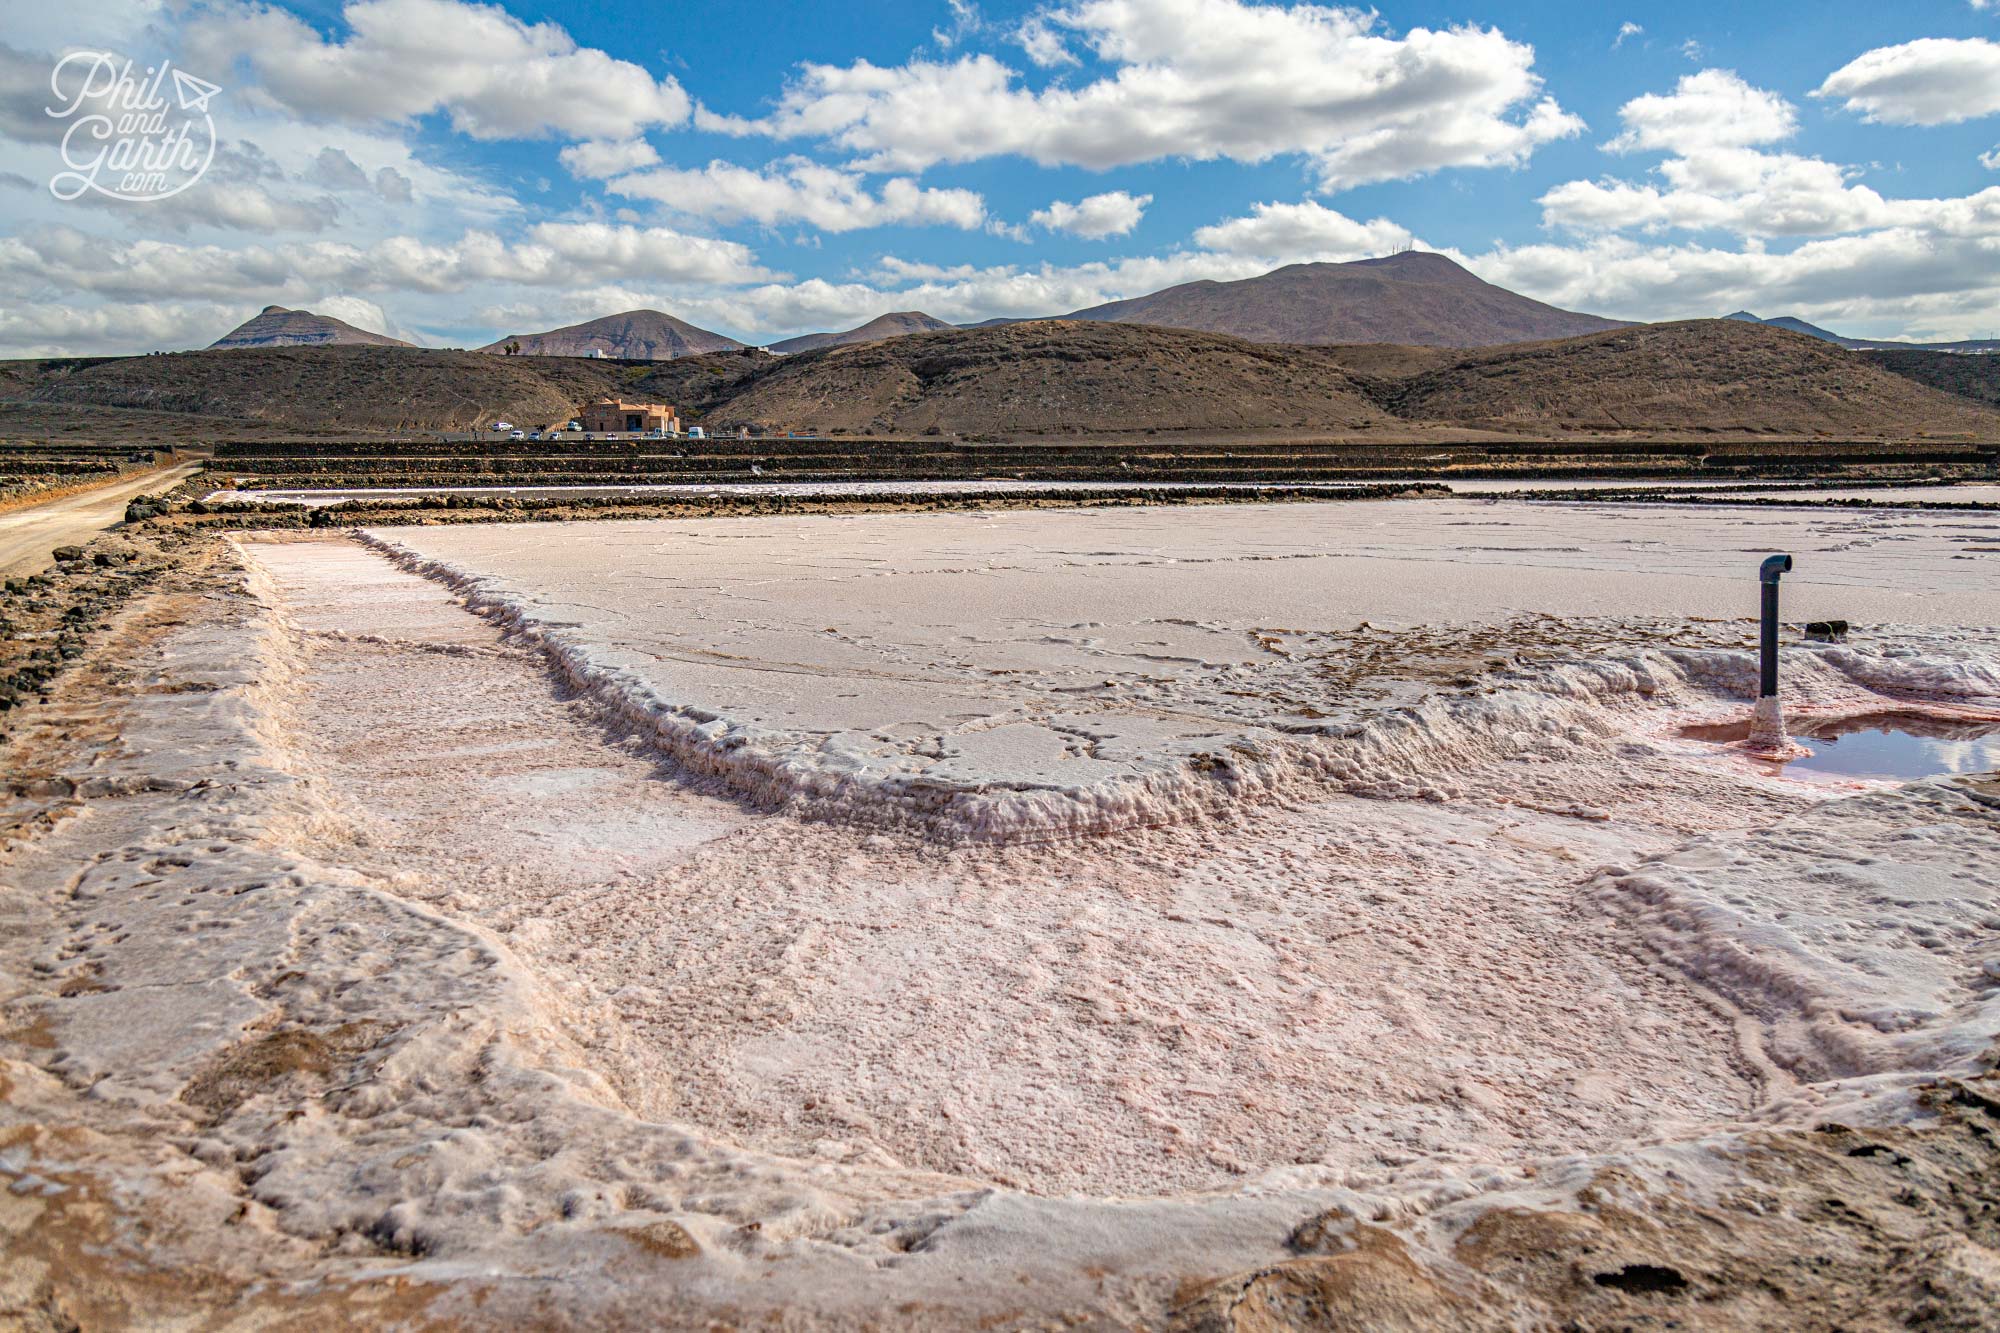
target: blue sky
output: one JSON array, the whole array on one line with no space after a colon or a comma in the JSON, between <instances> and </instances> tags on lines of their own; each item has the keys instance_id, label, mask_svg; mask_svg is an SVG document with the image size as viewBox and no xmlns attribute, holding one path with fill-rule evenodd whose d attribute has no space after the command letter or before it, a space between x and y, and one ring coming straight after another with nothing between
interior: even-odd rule
<instances>
[{"instance_id":1,"label":"blue sky","mask_svg":"<svg viewBox=\"0 0 2000 1333\"><path fill-rule=\"evenodd\" d=\"M1191 279L1243 277L1290 261L1359 258L1409 243L1450 253L1487 279L1566 306L1634 319L1791 312L1857 335L1963 338L2000 330L2000 0L1934 0L1928 4L1388 4L1375 11L1246 0L1070 0L1052 3L471 4L458 0L86 0L51 8L11 0L0 47L0 355L61 354L202 345L268 302L313 308L430 345L470 345L646 304L754 341L917 307L951 320L1054 313ZM50 70L73 51L163 61L213 82L214 162L169 199L55 198L47 184L64 166Z\"/></svg>"}]
</instances>

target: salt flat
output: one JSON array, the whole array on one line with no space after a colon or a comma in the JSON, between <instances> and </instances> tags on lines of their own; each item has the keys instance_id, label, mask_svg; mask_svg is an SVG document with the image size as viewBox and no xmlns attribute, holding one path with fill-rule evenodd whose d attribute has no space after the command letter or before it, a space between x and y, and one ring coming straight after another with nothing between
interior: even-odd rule
<instances>
[{"instance_id":1,"label":"salt flat","mask_svg":"<svg viewBox=\"0 0 2000 1333\"><path fill-rule=\"evenodd\" d=\"M243 538L123 623L94 679L9 752L66 803L10 848L0 955L14 1100L57 1107L100 1139L9 1140L0 1169L148 1200L154 1256L183 1231L190 1270L297 1287L392 1271L474 1324L562 1306L576 1322L788 1319L805 1326L1076 1323L1166 1323L1200 1294L1317 1254L1394 1282L1466 1280L1492 1311L1553 1252L1568 1277L1520 1309L1608 1312L1599 1267L1677 1263L1720 1244L1787 1274L1802 1242L1759 1229L1821 1214L1831 1193L1875 1214L1930 1175L1870 1176L1946 1118L1926 1089L1985 1070L2000 1029L2000 796L1982 779L1897 784L1783 777L1680 729L1742 715L1754 686L1751 570L1769 548L1795 554L1787 616L1851 619L1847 645L1786 644L1787 699L1799 711L2000 716L2000 648L1985 515L1584 507L1449 501L425 528ZM1868 1267L1899 1224L1844 1218L1813 1252ZM1827 1147L1832 1122L1895 1138L1878 1160ZM1495 1240L1514 1217L1561 1219L1587 1249L1541 1231ZM1414 1328L1456 1298L1443 1286L1411 1306Z\"/></svg>"},{"instance_id":2,"label":"salt flat","mask_svg":"<svg viewBox=\"0 0 2000 1333\"><path fill-rule=\"evenodd\" d=\"M1401 652L1396 638L1429 627L1455 636L1419 655L1467 668L1510 653L1743 646L1756 605L1755 565L1772 549L1794 553L1799 571L1784 586L1789 618L1840 618L1864 626L1990 625L2000 619L2000 581L1990 576L2000 516L1743 511L1445 501L1041 513L947 514L378 529L384 547L558 640L579 673L633 685L691 750L744 783L839 802L857 781L866 801L989 829L1146 821L1156 803L1203 799L1185 771L1285 737L1342 731L1369 705L1409 698L1391 670L1342 688L1357 659Z\"/></svg>"}]
</instances>

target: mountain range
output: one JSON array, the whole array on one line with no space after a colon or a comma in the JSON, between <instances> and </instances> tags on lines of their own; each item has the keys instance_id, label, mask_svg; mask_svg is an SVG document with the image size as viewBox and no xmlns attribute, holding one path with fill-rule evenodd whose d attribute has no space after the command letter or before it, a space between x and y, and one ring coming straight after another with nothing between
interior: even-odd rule
<instances>
[{"instance_id":1,"label":"mountain range","mask_svg":"<svg viewBox=\"0 0 2000 1333\"><path fill-rule=\"evenodd\" d=\"M1912 351L1928 351L1967 354L1987 354L2000 353L2000 340L1982 339L1924 343L1895 340L1862 339L1843 336L1793 316L1786 316L1764 319L1746 311L1740 310L1723 317L1729 321L1745 322L1790 330L1853 350Z\"/></svg>"},{"instance_id":2,"label":"mountain range","mask_svg":"<svg viewBox=\"0 0 2000 1333\"><path fill-rule=\"evenodd\" d=\"M1761 323L1716 319L1630 326L1578 337L1467 349L1380 344L1280 345L1188 330L1104 321L1044 320L835 345L783 357L745 348L636 365L588 358L515 356L375 345L275 346L133 357L0 362L0 415L42 431L159 429L179 438L273 438L272 432L410 437L506 420L536 427L569 419L582 404L613 395L675 404L685 418L726 434L738 425L833 435L1005 439L1227 439L1409 441L1479 438L1991 441L2000 438L2000 358L1918 351L1860 352Z\"/></svg>"},{"instance_id":3,"label":"mountain range","mask_svg":"<svg viewBox=\"0 0 2000 1333\"><path fill-rule=\"evenodd\" d=\"M1560 309L1489 284L1441 254L1409 251L1373 260L1290 265L1253 278L1226 282L1198 281L1060 316L1075 321L1143 324L1225 334L1257 342L1314 345L1377 343L1420 346L1469 347L1575 336L1620 327L1622 322ZM510 334L477 350L488 353L648 361L743 348L743 343L655 310L632 310L544 332ZM306 342L402 344L308 312L272 308L214 346L274 346ZM921 311L887 313L849 330L798 335L772 344L769 350L790 354L948 329L950 325ZM280 326L265 317L284 317L295 336L272 337ZM1002 318L967 327L1003 327L1027 321Z\"/></svg>"},{"instance_id":4,"label":"mountain range","mask_svg":"<svg viewBox=\"0 0 2000 1333\"><path fill-rule=\"evenodd\" d=\"M1624 322L1558 308L1486 282L1442 254L1410 251L1368 260L1290 265L1236 282L1202 280L1071 312L1060 319L1077 322L1137 324L1227 335L1258 343L1300 346L1488 347L1571 338L1630 326ZM509 335L477 350L488 353L548 357L595 357L626 361L664 361L718 351L742 350L746 344L656 310L631 310L548 331ZM271 306L212 346L217 349L318 345L405 346L409 344L307 311ZM887 313L851 329L800 335L773 343L768 350L790 355L950 330L953 326L919 310ZM1851 350L2000 352L1997 340L1919 343L1846 337L1792 316L1767 319L1739 310L1722 321L1782 329ZM1033 321L1001 317L961 328L995 330Z\"/></svg>"},{"instance_id":5,"label":"mountain range","mask_svg":"<svg viewBox=\"0 0 2000 1333\"><path fill-rule=\"evenodd\" d=\"M410 343L355 327L337 318L271 305L211 345L211 350L220 349L295 346L363 345L399 347L411 347Z\"/></svg>"}]
</instances>

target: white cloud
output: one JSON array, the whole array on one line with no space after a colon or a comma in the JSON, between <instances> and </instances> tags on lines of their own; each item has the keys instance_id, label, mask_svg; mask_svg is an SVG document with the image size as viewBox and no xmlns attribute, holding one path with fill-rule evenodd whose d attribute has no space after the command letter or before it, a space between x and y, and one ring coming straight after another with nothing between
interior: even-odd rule
<instances>
[{"instance_id":1,"label":"white cloud","mask_svg":"<svg viewBox=\"0 0 2000 1333\"><path fill-rule=\"evenodd\" d=\"M1326 189L1422 175L1445 167L1519 165L1542 143L1578 133L1583 124L1542 94L1531 47L1475 25L1386 35L1373 14L1309 3L1257 4L1239 0L1082 0L1038 16L1045 27L1071 34L1116 72L1072 88L1058 84L1036 92L1019 87L1015 71L984 54L945 63L918 60L899 66L807 64L771 115L755 121L697 111L696 126L726 133L824 140L860 156L859 165L871 170L910 170L1001 155L1102 169L1166 157L1258 161L1293 152L1311 158Z\"/></svg>"},{"instance_id":2,"label":"white cloud","mask_svg":"<svg viewBox=\"0 0 2000 1333\"><path fill-rule=\"evenodd\" d=\"M1540 199L1545 224L1580 230L1646 229L1721 230L1748 237L1827 235L1920 221L1938 211L1947 200L1888 200L1868 186L1850 183L1848 170L1820 159L1744 149L1717 149L1694 158L1667 160L1660 169L1668 188L1616 180L1567 182L1546 192Z\"/></svg>"},{"instance_id":3,"label":"white cloud","mask_svg":"<svg viewBox=\"0 0 2000 1333\"><path fill-rule=\"evenodd\" d=\"M364 246L324 240L243 247L183 244L148 239L121 243L66 227L45 228L26 235L0 238L0 279L16 291L79 292L122 301L175 300L190 292L292 302L319 292L456 293L479 285L575 286L624 278L715 285L761 281L771 277L743 245L659 228L636 228L604 223L545 223L529 228L524 240L509 244L490 232L469 231L452 243L436 244L401 235Z\"/></svg>"},{"instance_id":4,"label":"white cloud","mask_svg":"<svg viewBox=\"0 0 2000 1333\"><path fill-rule=\"evenodd\" d=\"M697 170L668 168L617 177L606 184L609 193L655 201L675 212L726 223L750 220L767 226L802 221L825 231L838 232L889 225L940 225L969 229L980 227L987 217L983 197L970 190L921 187L909 178L889 178L873 193L860 175L796 156L760 170L717 161Z\"/></svg>"},{"instance_id":5,"label":"white cloud","mask_svg":"<svg viewBox=\"0 0 2000 1333\"><path fill-rule=\"evenodd\" d=\"M1619 112L1625 130L1605 146L1613 151L1660 149L1679 153L1772 142L1788 138L1797 131L1796 110L1779 95L1753 87L1731 70L1710 69L1682 77L1672 94L1645 94L1626 103Z\"/></svg>"},{"instance_id":6,"label":"white cloud","mask_svg":"<svg viewBox=\"0 0 2000 1333\"><path fill-rule=\"evenodd\" d=\"M574 176L595 179L608 178L657 164L660 160L658 153L651 144L642 138L619 141L593 141L572 145L561 150L559 158L565 168Z\"/></svg>"},{"instance_id":7,"label":"white cloud","mask_svg":"<svg viewBox=\"0 0 2000 1333\"><path fill-rule=\"evenodd\" d=\"M1711 248L1692 244L1648 245L1623 237L1604 237L1582 246L1502 247L1471 261L1482 278L1552 303L1611 316L1645 320L1708 317L1737 308L1792 314L1848 332L1870 328L1928 338L1978 337L1993 326L1992 310L2000 299L2000 276L1987 241L1895 227L1860 235L1810 241L1786 253Z\"/></svg>"},{"instance_id":8,"label":"white cloud","mask_svg":"<svg viewBox=\"0 0 2000 1333\"><path fill-rule=\"evenodd\" d=\"M1415 239L1406 229L1382 217L1363 224L1311 200L1294 203L1258 203L1251 214L1198 229L1193 236L1194 243L1205 250L1227 255L1256 257L1277 264L1308 261L1339 262L1388 254L1414 243Z\"/></svg>"},{"instance_id":9,"label":"white cloud","mask_svg":"<svg viewBox=\"0 0 2000 1333\"><path fill-rule=\"evenodd\" d=\"M1992 191L1960 199L1889 199L1853 178L1853 170L1815 157L1762 151L1752 145L1788 137L1797 129L1794 109L1776 94L1752 87L1731 72L1710 70L1682 78L1674 94L1639 96L1620 110L1626 131L1605 146L1611 151L1664 150L1672 154L1656 170L1662 183L1610 179L1564 182L1540 197L1545 225L1595 232L1642 230L1724 231L1751 239L1791 236L1828 236L1892 227L1916 227L1958 232L1982 226Z\"/></svg>"},{"instance_id":10,"label":"white cloud","mask_svg":"<svg viewBox=\"0 0 2000 1333\"><path fill-rule=\"evenodd\" d=\"M1630 38L1642 35L1645 30L1639 23L1628 20L1621 24L1610 49L1617 50Z\"/></svg>"},{"instance_id":11,"label":"white cloud","mask_svg":"<svg viewBox=\"0 0 2000 1333\"><path fill-rule=\"evenodd\" d=\"M1085 239L1098 240L1128 234L1137 226L1152 199L1151 195L1134 196L1122 190L1087 197L1075 203L1057 200L1031 214L1030 223L1046 229L1065 232Z\"/></svg>"},{"instance_id":12,"label":"white cloud","mask_svg":"<svg viewBox=\"0 0 2000 1333\"><path fill-rule=\"evenodd\" d=\"M2000 44L1990 40L1926 38L1895 46L1871 49L1830 75L1812 95L1842 101L1846 108L1871 120L1903 125L1935 125L1959 122L2000 112Z\"/></svg>"},{"instance_id":13,"label":"white cloud","mask_svg":"<svg viewBox=\"0 0 2000 1333\"><path fill-rule=\"evenodd\" d=\"M258 75L260 95L303 116L350 122L394 121L442 111L457 131L479 139L538 137L551 134L590 139L626 139L649 126L675 125L687 119L690 100L671 76L656 80L638 65L577 44L558 24L527 24L496 6L449 0L355 0L341 10L348 34L329 39L286 10L228 0L192 16L182 34L189 67L227 70L240 59Z\"/></svg>"},{"instance_id":14,"label":"white cloud","mask_svg":"<svg viewBox=\"0 0 2000 1333\"><path fill-rule=\"evenodd\" d=\"M1034 16L1015 29L1014 40L1037 67L1046 69L1080 64L1079 59L1068 47L1063 37L1042 18Z\"/></svg>"}]
</instances>

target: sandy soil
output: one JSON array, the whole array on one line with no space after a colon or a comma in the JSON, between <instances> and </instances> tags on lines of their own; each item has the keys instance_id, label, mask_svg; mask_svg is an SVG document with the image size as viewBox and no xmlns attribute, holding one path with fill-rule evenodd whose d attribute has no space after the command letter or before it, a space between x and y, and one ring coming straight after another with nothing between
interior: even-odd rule
<instances>
[{"instance_id":1,"label":"sandy soil","mask_svg":"<svg viewBox=\"0 0 2000 1333\"><path fill-rule=\"evenodd\" d=\"M1790 1285L1850 1317L1928 1308L1949 1327L1998 1298L1976 1086L2000 1035L2000 796L1987 783L1796 783L1675 733L1744 706L1744 624L1684 613L1733 594L1752 543L1784 544L1801 557L1796 603L1880 612L1847 646L1791 650L1787 676L1799 707L2000 711L2000 638L1956 618L1989 615L1994 594L1956 516L1616 515L1593 528L1562 508L1441 503L1393 523L1245 509L434 529L250 542L126 613L86 673L14 743L0 950L0 1167L12 1184L0 1231L23 1262L0 1307L105 1315L150 1272L162 1310L267 1283L236 1316L305 1315L283 1301L371 1302L412 1322L792 1321L900 1326L1311 1327L1338 1312L1375 1328L1679 1318L1769 1328ZM912 755L927 789L1002 795L985 813L1042 815L1080 790L1146 817L1099 834L875 818L911 793ZM1029 745L938 745L1083 715L1127 767L1110 777ZM1879 1281L1893 1251L1928 1265L1922 1293ZM1659 616L1633 617L1634 588L1659 585ZM1866 1215L1826 1221L1833 1190Z\"/></svg>"},{"instance_id":2,"label":"sandy soil","mask_svg":"<svg viewBox=\"0 0 2000 1333\"><path fill-rule=\"evenodd\" d=\"M82 542L121 521L128 503L136 497L166 490L199 470L201 464L189 463L121 479L53 499L0 511L0 577L38 573L53 563L51 552L57 547Z\"/></svg>"}]
</instances>

